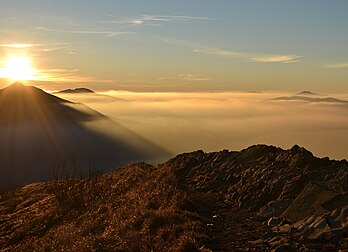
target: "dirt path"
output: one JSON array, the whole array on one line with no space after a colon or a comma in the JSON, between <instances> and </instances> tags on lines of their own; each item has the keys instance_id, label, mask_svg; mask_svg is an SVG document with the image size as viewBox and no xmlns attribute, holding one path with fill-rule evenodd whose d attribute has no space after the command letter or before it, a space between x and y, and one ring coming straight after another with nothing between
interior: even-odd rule
<instances>
[{"instance_id":1,"label":"dirt path","mask_svg":"<svg viewBox=\"0 0 348 252\"><path fill-rule=\"evenodd\" d=\"M262 225L262 222L251 219L255 214L244 210L233 208L224 203L222 197L217 193L212 193L192 192L191 196L195 201L200 202L202 207L198 211L198 213L206 224L210 230L209 233L211 241L206 245L215 252L216 251L270 251L271 249L266 241L266 239L272 236L272 230L266 225Z\"/></svg>"}]
</instances>

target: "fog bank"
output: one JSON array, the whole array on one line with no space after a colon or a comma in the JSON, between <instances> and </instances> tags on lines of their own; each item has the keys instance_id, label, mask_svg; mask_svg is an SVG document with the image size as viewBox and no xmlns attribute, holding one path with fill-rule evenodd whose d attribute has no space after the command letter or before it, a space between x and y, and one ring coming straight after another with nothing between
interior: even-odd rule
<instances>
[{"instance_id":1,"label":"fog bank","mask_svg":"<svg viewBox=\"0 0 348 252\"><path fill-rule=\"evenodd\" d=\"M116 91L111 91L106 93L94 94L59 94L61 98L83 103L104 114L123 126L175 154L201 149L205 151L214 151L223 149L238 150L254 144L263 143L288 148L297 143L319 156L327 156L338 159L348 158L348 104L338 103L313 102L290 100L292 101L275 101L270 99L277 97L290 96L294 94L276 92L262 93L237 93L229 92L207 93L140 93ZM348 98L347 94L333 95L324 94L318 97L334 97L344 99Z\"/></svg>"}]
</instances>

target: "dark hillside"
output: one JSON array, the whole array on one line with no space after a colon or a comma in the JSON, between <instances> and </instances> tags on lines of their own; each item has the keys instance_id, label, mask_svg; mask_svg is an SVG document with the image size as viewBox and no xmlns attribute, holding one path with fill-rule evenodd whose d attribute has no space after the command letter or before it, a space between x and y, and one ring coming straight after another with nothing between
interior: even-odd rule
<instances>
[{"instance_id":1,"label":"dark hillside","mask_svg":"<svg viewBox=\"0 0 348 252\"><path fill-rule=\"evenodd\" d=\"M129 163L141 161L149 161L157 158L161 159L170 155L165 150L125 128L96 111L84 105L71 102L47 93L40 89L32 86L26 86L20 83L15 83L5 88L0 90L0 188L9 188L14 186L23 185L34 182L47 181L52 173L52 167L56 163L72 162L77 164L85 171L95 167L102 171L109 171ZM99 124L113 130L113 136L105 134L103 130L94 130Z\"/></svg>"},{"instance_id":2,"label":"dark hillside","mask_svg":"<svg viewBox=\"0 0 348 252\"><path fill-rule=\"evenodd\" d=\"M103 251L278 251L337 251L341 249L348 249L348 233L347 162L315 157L307 150L298 146L285 150L273 146L255 145L239 152L224 151L211 153L200 151L182 154L161 165L153 166L142 163L130 165L111 173L92 177L82 180L60 180L44 183L31 184L20 189L3 194L0 203L0 249L12 251L44 250Z\"/></svg>"}]
</instances>

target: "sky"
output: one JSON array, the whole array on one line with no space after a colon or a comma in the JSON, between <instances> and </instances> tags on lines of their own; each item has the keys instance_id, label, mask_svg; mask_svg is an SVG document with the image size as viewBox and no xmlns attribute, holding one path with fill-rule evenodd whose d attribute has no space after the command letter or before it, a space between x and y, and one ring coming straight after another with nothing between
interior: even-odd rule
<instances>
[{"instance_id":1,"label":"sky","mask_svg":"<svg viewBox=\"0 0 348 252\"><path fill-rule=\"evenodd\" d=\"M141 92L165 91L170 92L245 91L283 90L290 91L311 90L321 92L348 92L347 82L348 72L348 14L348 1L344 0L263 0L184 0L171 1L163 0L123 0L59 0L2 0L0 5L0 86L6 86L11 82L4 72L11 57L25 57L30 62L32 82L48 91L81 86L89 87L97 91L122 90Z\"/></svg>"}]
</instances>

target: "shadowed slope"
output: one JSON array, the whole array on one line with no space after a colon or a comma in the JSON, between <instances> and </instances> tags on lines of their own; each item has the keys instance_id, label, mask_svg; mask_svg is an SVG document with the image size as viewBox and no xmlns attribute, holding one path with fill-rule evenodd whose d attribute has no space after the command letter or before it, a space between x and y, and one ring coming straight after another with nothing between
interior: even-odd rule
<instances>
[{"instance_id":1,"label":"shadowed slope","mask_svg":"<svg viewBox=\"0 0 348 252\"><path fill-rule=\"evenodd\" d=\"M78 167L83 171L95 168L105 171L116 168L127 163L142 160L149 160L161 155L168 155L165 151L133 133L121 127L103 115L81 104L76 104L46 93L36 87L24 86L18 82L0 91L0 185L4 187L24 184L29 182L47 180L52 173L52 169L67 162ZM108 122L108 127L113 127L117 130L119 138L111 138L100 132L92 130L84 125L88 122L97 124L101 122Z\"/></svg>"}]
</instances>

